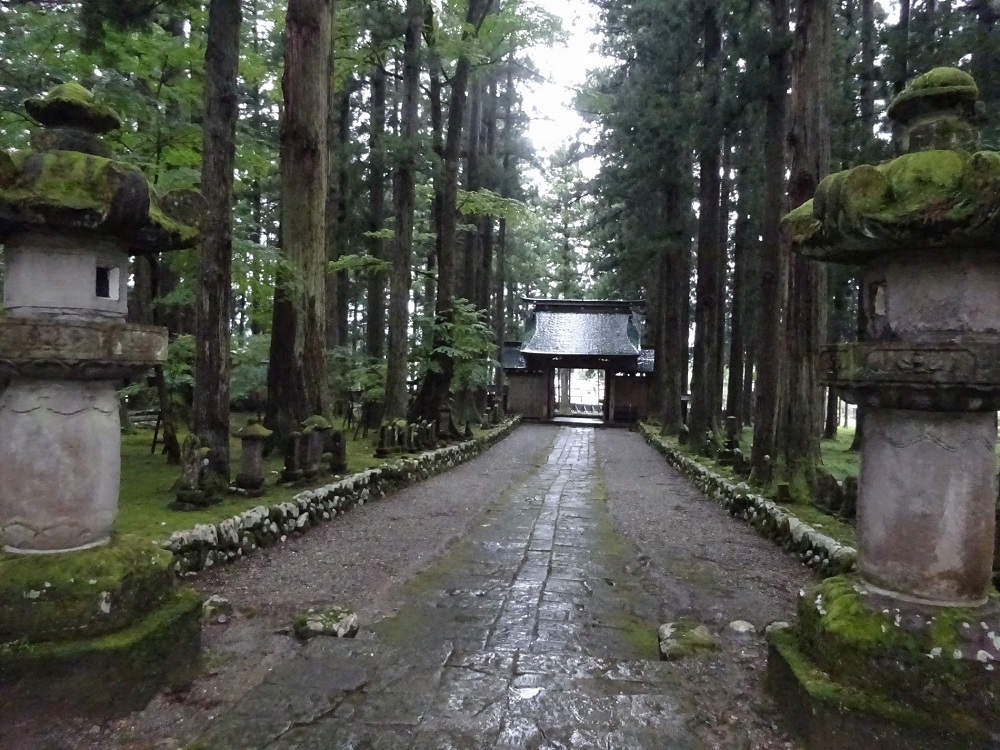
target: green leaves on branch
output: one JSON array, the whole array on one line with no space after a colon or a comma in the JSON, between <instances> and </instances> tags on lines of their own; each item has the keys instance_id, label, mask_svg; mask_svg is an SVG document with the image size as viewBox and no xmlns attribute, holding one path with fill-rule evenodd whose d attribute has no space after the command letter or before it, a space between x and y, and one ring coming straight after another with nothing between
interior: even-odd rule
<instances>
[{"instance_id":1,"label":"green leaves on branch","mask_svg":"<svg viewBox=\"0 0 1000 750\"><path fill-rule=\"evenodd\" d=\"M493 191L484 188L473 192L461 190L458 193L457 205L459 212L467 216L487 216L500 219L504 219L513 224L523 219L530 209L522 202L511 198L505 198Z\"/></svg>"},{"instance_id":2,"label":"green leaves on branch","mask_svg":"<svg viewBox=\"0 0 1000 750\"><path fill-rule=\"evenodd\" d=\"M353 254L341 256L338 260L329 263L329 271L334 272L347 271L359 274L378 273L388 272L391 268L391 263L365 254ZM392 239L393 235L392 229L385 229L375 232L365 233L365 236L375 237L383 239Z\"/></svg>"}]
</instances>

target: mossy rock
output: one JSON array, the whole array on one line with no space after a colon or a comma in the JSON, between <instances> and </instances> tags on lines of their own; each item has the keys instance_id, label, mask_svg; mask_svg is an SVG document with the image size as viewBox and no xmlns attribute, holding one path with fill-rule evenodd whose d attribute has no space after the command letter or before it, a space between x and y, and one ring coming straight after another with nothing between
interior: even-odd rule
<instances>
[{"instance_id":1,"label":"mossy rock","mask_svg":"<svg viewBox=\"0 0 1000 750\"><path fill-rule=\"evenodd\" d=\"M834 679L866 689L907 697L908 702L929 711L946 708L972 713L987 720L1000 722L1000 708L994 696L1000 695L1000 682L996 668L1000 663L1000 621L996 599L985 607L975 609L909 606L902 612L892 600L872 596L851 576L833 576L809 589L799 601L799 630L804 650Z\"/></svg>"},{"instance_id":2,"label":"mossy rock","mask_svg":"<svg viewBox=\"0 0 1000 750\"><path fill-rule=\"evenodd\" d=\"M951 102L953 106L959 106L963 103L973 104L978 97L979 90L974 78L960 69L949 67L939 67L918 75L910 81L904 90L891 102L887 114L891 119L905 123L920 115L929 106L940 109L943 103ZM933 104L925 105L923 101L932 97L936 100Z\"/></svg>"},{"instance_id":3,"label":"mossy rock","mask_svg":"<svg viewBox=\"0 0 1000 750\"><path fill-rule=\"evenodd\" d=\"M102 635L126 627L144 617L161 603L170 593L174 580L172 555L152 542L125 538L91 550L55 555L0 555L0 642L22 640L53 641Z\"/></svg>"},{"instance_id":4,"label":"mossy rock","mask_svg":"<svg viewBox=\"0 0 1000 750\"><path fill-rule=\"evenodd\" d=\"M68 82L55 87L41 98L25 100L24 105L29 114L44 125L52 127L74 127L95 133L104 133L119 129L122 124L120 117L109 108L97 102L93 93L76 82Z\"/></svg>"},{"instance_id":5,"label":"mossy rock","mask_svg":"<svg viewBox=\"0 0 1000 750\"><path fill-rule=\"evenodd\" d=\"M331 429L332 425L327 419L320 415L314 415L302 422L302 426L307 431L318 429L320 430Z\"/></svg>"},{"instance_id":6,"label":"mossy rock","mask_svg":"<svg viewBox=\"0 0 1000 750\"><path fill-rule=\"evenodd\" d=\"M201 648L200 635L201 597L193 590L175 589L156 609L128 628L98 637L49 642L21 641L0 645L0 683L17 683L16 693L31 708L41 703L59 707L63 711L106 717L120 716L143 707L158 690L183 684L194 677Z\"/></svg>"},{"instance_id":7,"label":"mossy rock","mask_svg":"<svg viewBox=\"0 0 1000 750\"><path fill-rule=\"evenodd\" d=\"M787 628L768 633L769 649L766 685L790 725L793 732L804 739L810 750L927 750L988 750L991 746L989 726L962 710L944 706L928 711L909 703L906 696L882 689L864 689L833 677L814 662L799 635L793 629Z\"/></svg>"},{"instance_id":8,"label":"mossy rock","mask_svg":"<svg viewBox=\"0 0 1000 750\"><path fill-rule=\"evenodd\" d=\"M334 606L323 609L311 609L297 617L293 624L293 629L297 637L304 641L319 636L326 636L352 638L358 633L360 623L356 614L348 609Z\"/></svg>"},{"instance_id":9,"label":"mossy rock","mask_svg":"<svg viewBox=\"0 0 1000 750\"><path fill-rule=\"evenodd\" d=\"M658 632L659 648L661 660L673 661L702 653L713 651L718 648L718 643L705 625L689 620L680 620L661 625Z\"/></svg>"},{"instance_id":10,"label":"mossy rock","mask_svg":"<svg viewBox=\"0 0 1000 750\"><path fill-rule=\"evenodd\" d=\"M199 235L199 226L186 223L187 215L176 219L164 212L142 172L135 167L92 154L63 150L47 152L16 152L9 157L16 170L16 178L0 180L5 186L0 191L0 236L5 237L16 231L44 225L50 232L60 228L70 231L88 230L121 237L137 252L157 252L196 245ZM173 206L173 201L164 201L165 206Z\"/></svg>"},{"instance_id":11,"label":"mossy rock","mask_svg":"<svg viewBox=\"0 0 1000 750\"><path fill-rule=\"evenodd\" d=\"M240 439L254 439L265 440L271 436L274 432L264 427L257 419L250 419L246 425L240 430L233 435Z\"/></svg>"}]
</instances>

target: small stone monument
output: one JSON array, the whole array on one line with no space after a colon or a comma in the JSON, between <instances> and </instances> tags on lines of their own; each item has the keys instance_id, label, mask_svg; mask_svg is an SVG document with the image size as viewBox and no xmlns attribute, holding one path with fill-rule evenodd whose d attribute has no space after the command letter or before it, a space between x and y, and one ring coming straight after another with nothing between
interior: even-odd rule
<instances>
[{"instance_id":1,"label":"small stone monument","mask_svg":"<svg viewBox=\"0 0 1000 750\"><path fill-rule=\"evenodd\" d=\"M114 160L101 135L121 126L118 116L77 83L65 83L24 107L44 127L31 137L32 150L0 154L0 240L4 245L4 316L0 318L0 380L11 380L0 399L0 532L5 550L0 562L0 683L16 680L65 707L101 714L121 713L142 706L160 686L189 680L200 648L200 596L174 587L170 554L151 543L111 538L120 487L120 419L116 385L124 376L141 374L167 358L167 330L126 323L128 254L152 254L197 245L203 200L191 191L157 194L137 168Z\"/></svg>"},{"instance_id":2,"label":"small stone monument","mask_svg":"<svg viewBox=\"0 0 1000 750\"><path fill-rule=\"evenodd\" d=\"M305 462L303 466L304 476L310 478L317 476L321 471L323 460L322 458L327 440L327 436L332 427L328 420L319 415L314 415L303 422L303 438L305 442Z\"/></svg>"},{"instance_id":3,"label":"small stone monument","mask_svg":"<svg viewBox=\"0 0 1000 750\"><path fill-rule=\"evenodd\" d=\"M200 445L198 438L194 435L190 435L185 439L182 449L182 472L177 484L176 498L170 507L175 510L199 510L208 506L213 500L205 490L203 486L203 481L209 462L209 449Z\"/></svg>"},{"instance_id":4,"label":"small stone monument","mask_svg":"<svg viewBox=\"0 0 1000 750\"><path fill-rule=\"evenodd\" d=\"M264 450L266 441L274 433L259 423L257 419L251 418L245 426L234 435L241 440L241 459L240 472L235 478L235 485L244 491L248 497L261 497L265 492Z\"/></svg>"},{"instance_id":5,"label":"small stone monument","mask_svg":"<svg viewBox=\"0 0 1000 750\"><path fill-rule=\"evenodd\" d=\"M296 431L289 434L285 446L283 471L280 476L280 483L293 483L302 479L303 475L300 460L301 462L302 451L300 445L303 435Z\"/></svg>"},{"instance_id":6,"label":"small stone monument","mask_svg":"<svg viewBox=\"0 0 1000 750\"><path fill-rule=\"evenodd\" d=\"M341 431L334 430L330 435L330 469L332 474L342 474L347 472L347 462L346 439L345 434Z\"/></svg>"},{"instance_id":7,"label":"small stone monument","mask_svg":"<svg viewBox=\"0 0 1000 750\"><path fill-rule=\"evenodd\" d=\"M861 265L863 305L869 321L864 342L828 347L822 355L825 382L844 399L866 406L857 502L858 575L826 579L800 597L798 625L770 635L769 681L778 700L812 748L952 749L993 747L1000 722L1000 620L997 596L991 585L997 491L996 412L1000 407L1000 152L975 151L981 109L975 80L957 69L941 68L917 77L891 104L888 115L906 130L905 154L883 165L861 166L826 177L811 200L783 220L797 252L815 260Z\"/></svg>"},{"instance_id":8,"label":"small stone monument","mask_svg":"<svg viewBox=\"0 0 1000 750\"><path fill-rule=\"evenodd\" d=\"M385 458L389 456L391 451L390 444L390 427L384 424L380 426L377 446L374 455L377 458Z\"/></svg>"},{"instance_id":9,"label":"small stone monument","mask_svg":"<svg viewBox=\"0 0 1000 750\"><path fill-rule=\"evenodd\" d=\"M311 417L301 424L305 427L312 428L312 433L309 437L309 447L306 455L310 464L316 467L314 476L323 470L323 455L330 438L330 431L334 428L327 419L318 414Z\"/></svg>"}]
</instances>

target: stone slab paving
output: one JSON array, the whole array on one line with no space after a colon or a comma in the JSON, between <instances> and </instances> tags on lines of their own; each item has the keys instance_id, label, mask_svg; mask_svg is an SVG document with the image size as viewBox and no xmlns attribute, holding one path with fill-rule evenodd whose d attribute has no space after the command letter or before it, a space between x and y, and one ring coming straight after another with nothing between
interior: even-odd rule
<instances>
[{"instance_id":1,"label":"stone slab paving","mask_svg":"<svg viewBox=\"0 0 1000 750\"><path fill-rule=\"evenodd\" d=\"M627 548L621 543L602 500L593 429L563 427L545 464L484 514L476 532L406 586L404 603L396 617L384 619L352 640L317 639L269 673L264 681L218 717L195 746L214 749L295 750L343 748L441 749L646 748L685 750L703 747L689 729L693 712L672 668L656 660L656 604L626 570Z\"/></svg>"}]
</instances>

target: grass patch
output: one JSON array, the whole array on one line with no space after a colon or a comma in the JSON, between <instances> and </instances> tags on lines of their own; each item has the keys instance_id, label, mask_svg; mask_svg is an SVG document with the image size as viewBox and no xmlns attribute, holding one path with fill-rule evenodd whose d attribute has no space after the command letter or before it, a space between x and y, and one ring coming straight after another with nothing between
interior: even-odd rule
<instances>
[{"instance_id":1,"label":"grass patch","mask_svg":"<svg viewBox=\"0 0 1000 750\"><path fill-rule=\"evenodd\" d=\"M219 503L203 510L183 512L171 510L168 506L175 498L174 486L181 472L181 467L168 465L158 449L151 455L152 429L139 427L133 434L122 434L122 463L119 513L115 523L115 532L153 540L166 539L174 531L191 528L197 524L216 523L259 505L270 506L290 499L307 487L275 484L284 462L281 453L277 451L267 460L267 492L263 497L249 498L237 495L228 495ZM346 431L348 475L380 466L397 458L380 459L373 457L378 430L371 430L368 437L355 440L353 431ZM234 438L230 440L231 475L237 475L240 455L240 441ZM232 432L238 431L246 422L247 415L234 415ZM316 478L315 487L332 482L332 474ZM489 431L473 428L475 436ZM187 433L181 433L178 438L182 443Z\"/></svg>"},{"instance_id":2,"label":"grass patch","mask_svg":"<svg viewBox=\"0 0 1000 750\"><path fill-rule=\"evenodd\" d=\"M841 481L848 476L857 476L859 471L860 453L856 451L850 451L850 447L853 441L855 433L854 428L839 428L836 437L832 440L821 440L821 451L823 466L832 476Z\"/></svg>"}]
</instances>

